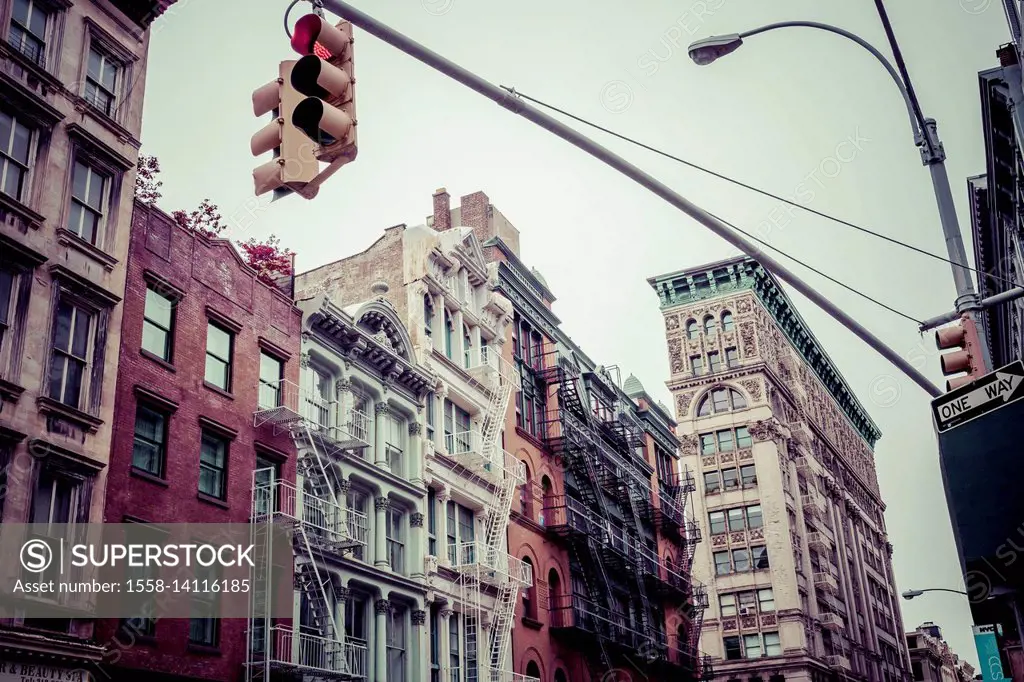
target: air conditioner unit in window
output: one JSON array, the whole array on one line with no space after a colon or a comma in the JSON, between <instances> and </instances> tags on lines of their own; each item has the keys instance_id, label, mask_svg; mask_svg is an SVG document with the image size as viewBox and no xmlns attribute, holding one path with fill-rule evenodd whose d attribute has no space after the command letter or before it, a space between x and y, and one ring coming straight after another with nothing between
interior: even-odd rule
<instances>
[{"instance_id":1,"label":"air conditioner unit in window","mask_svg":"<svg viewBox=\"0 0 1024 682\"><path fill-rule=\"evenodd\" d=\"M752 615L756 615L756 608L751 606L745 607L739 607L739 614L745 616Z\"/></svg>"}]
</instances>

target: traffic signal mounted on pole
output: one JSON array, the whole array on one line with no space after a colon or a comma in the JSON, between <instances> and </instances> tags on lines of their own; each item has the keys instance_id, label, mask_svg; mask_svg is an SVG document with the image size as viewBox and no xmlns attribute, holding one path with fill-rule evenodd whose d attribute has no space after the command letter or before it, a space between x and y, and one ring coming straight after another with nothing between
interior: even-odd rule
<instances>
[{"instance_id":1,"label":"traffic signal mounted on pole","mask_svg":"<svg viewBox=\"0 0 1024 682\"><path fill-rule=\"evenodd\" d=\"M308 14L297 21L291 43L293 47L301 56L292 72L291 83L296 90L306 96L296 107L292 118L293 124L319 145L318 158L339 167L353 160L357 154L354 88L352 25L344 20L333 26L317 14Z\"/></svg>"},{"instance_id":2,"label":"traffic signal mounted on pole","mask_svg":"<svg viewBox=\"0 0 1024 682\"><path fill-rule=\"evenodd\" d=\"M334 27L316 13L302 17L296 24L291 45L302 57L296 61L282 61L279 66L279 77L253 92L253 111L257 117L273 112L274 120L251 138L251 150L255 157L274 150L274 160L255 169L253 173L256 196L273 190L275 200L294 191L309 200L315 197L321 183L357 155L353 67L352 26L344 20ZM321 161L330 164L321 170Z\"/></svg>"},{"instance_id":3,"label":"traffic signal mounted on pole","mask_svg":"<svg viewBox=\"0 0 1024 682\"><path fill-rule=\"evenodd\" d=\"M938 330L935 334L937 349L944 350L959 348L954 352L940 355L940 363L943 374L948 376L966 372L966 376L959 376L947 380L946 385L947 392L964 385L986 374L981 351L981 342L973 318L966 313L957 323Z\"/></svg>"}]
</instances>

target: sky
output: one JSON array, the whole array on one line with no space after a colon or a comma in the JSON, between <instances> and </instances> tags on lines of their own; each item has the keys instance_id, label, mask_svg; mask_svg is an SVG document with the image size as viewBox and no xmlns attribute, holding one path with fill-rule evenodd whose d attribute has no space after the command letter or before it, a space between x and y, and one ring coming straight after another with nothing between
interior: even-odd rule
<instances>
[{"instance_id":1,"label":"sky","mask_svg":"<svg viewBox=\"0 0 1024 682\"><path fill-rule=\"evenodd\" d=\"M549 282L563 327L595 361L638 375L649 392L671 405L665 384L669 370L661 316L648 277L733 256L733 247L642 188L561 140L357 29L355 65L359 154L324 185L315 201L255 199L250 171L260 162L249 153L249 137L268 122L252 115L251 91L276 77L278 61L293 58L283 26L285 0L180 0L153 26L141 151L160 160L164 210L193 209L206 197L218 204L234 239L274 235L295 252L300 272L366 249L389 225L424 223L435 188L446 187L454 199L479 190L521 231L521 256ZM354 5L479 75L725 175L945 256L932 185L913 142L906 108L894 83L871 54L847 39L810 28L787 28L752 37L738 51L709 66L695 66L685 52L690 41L787 20L811 20L842 26L890 54L873 1L635 0L627 4L605 0L520 0L502 3L467 0L354 0ZM882 431L876 457L898 588L963 588L945 503L927 394L833 320L790 290L799 310ZM594 131L586 131L700 206L767 239L769 243L918 320L950 311L955 295L949 265L766 198ZM995 48L1010 40L1000 3L994 0L904 0L888 3L889 15L925 116L937 119L967 250L971 248L965 177L985 172L977 72L996 66ZM941 383L933 337L919 334L915 325L787 260L795 272L907 358L927 358L925 373ZM934 620L957 653L976 665L968 603L957 595L938 592L901 604L906 629ZM292 13L292 22L309 8L304 2Z\"/></svg>"}]
</instances>

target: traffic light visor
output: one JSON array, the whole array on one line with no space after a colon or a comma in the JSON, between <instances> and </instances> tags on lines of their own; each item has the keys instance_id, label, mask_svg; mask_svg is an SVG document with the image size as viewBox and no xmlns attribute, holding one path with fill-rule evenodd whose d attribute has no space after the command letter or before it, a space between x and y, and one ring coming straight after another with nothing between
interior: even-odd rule
<instances>
[{"instance_id":1,"label":"traffic light visor","mask_svg":"<svg viewBox=\"0 0 1024 682\"><path fill-rule=\"evenodd\" d=\"M342 54L346 49L351 40L351 25L346 22L342 23L341 29L331 25L323 18L315 14L307 14L298 20L295 26L291 42L293 49L301 55L313 55L317 43L329 52L330 56Z\"/></svg>"},{"instance_id":2,"label":"traffic light visor","mask_svg":"<svg viewBox=\"0 0 1024 682\"><path fill-rule=\"evenodd\" d=\"M291 84L297 90L307 96L328 100L345 95L351 83L350 75L345 71L329 63L314 55L307 55L297 61L291 73Z\"/></svg>"}]
</instances>

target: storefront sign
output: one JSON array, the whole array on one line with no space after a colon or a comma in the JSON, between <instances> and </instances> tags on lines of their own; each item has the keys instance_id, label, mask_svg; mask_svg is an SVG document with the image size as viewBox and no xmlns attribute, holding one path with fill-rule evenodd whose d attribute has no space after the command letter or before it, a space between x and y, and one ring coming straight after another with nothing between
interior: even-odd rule
<instances>
[{"instance_id":1,"label":"storefront sign","mask_svg":"<svg viewBox=\"0 0 1024 682\"><path fill-rule=\"evenodd\" d=\"M30 663L0 661L0 682L92 682L91 676L84 670L50 666Z\"/></svg>"}]
</instances>

